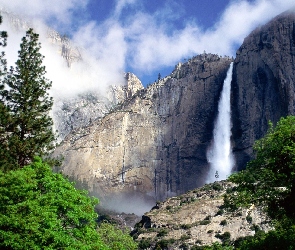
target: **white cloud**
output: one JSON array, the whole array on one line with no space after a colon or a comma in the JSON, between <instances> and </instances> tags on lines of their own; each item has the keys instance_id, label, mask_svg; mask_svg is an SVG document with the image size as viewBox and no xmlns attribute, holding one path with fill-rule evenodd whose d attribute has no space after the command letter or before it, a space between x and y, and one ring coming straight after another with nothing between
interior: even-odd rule
<instances>
[{"instance_id":1,"label":"white cloud","mask_svg":"<svg viewBox=\"0 0 295 250\"><path fill-rule=\"evenodd\" d=\"M27 1L19 0L0 0L0 6L4 9L20 16L30 18L36 19L40 19L46 21L53 19L57 20L59 24L67 24L73 20L74 16L72 15L74 10L77 10L85 8L89 0L61 0L63 1L57 0L25 0Z\"/></svg>"},{"instance_id":2,"label":"white cloud","mask_svg":"<svg viewBox=\"0 0 295 250\"><path fill-rule=\"evenodd\" d=\"M77 17L73 14L86 7L88 1L72 0L28 0L25 5L22 0L0 0L0 6L19 15L26 13L27 20L33 20L34 26L40 35L42 44L42 51L45 55L45 61L49 77L53 82L53 89L55 93L75 93L89 89L97 89L101 91L106 85L123 82L122 73L127 69L133 69L134 73L150 72L154 70L159 71L162 66L172 66L183 58L188 58L204 51L225 55L234 56L237 45L241 44L244 38L258 25L263 24L276 15L294 6L294 0L259 0L252 2L244 1L233 1L222 14L219 21L212 27L205 30L198 26L196 22L192 19L184 21L183 28L175 28L173 23L184 16L184 6L174 1L167 1L162 8L151 14L144 11L142 3L136 0L117 0L115 8L107 19L99 23L94 21L88 22L79 19L78 28L70 30L74 42L83 49L83 61L73 64L70 69L66 67L66 63L62 60L57 52L58 48L48 42L46 33L47 29L44 25L49 20L56 20L56 25L64 25L61 30L72 25L77 25ZM12 63L16 60L16 52L19 48L20 39L25 33L19 33L14 30L9 33L8 57ZM132 9L131 13L125 11L127 7Z\"/></svg>"},{"instance_id":3,"label":"white cloud","mask_svg":"<svg viewBox=\"0 0 295 250\"><path fill-rule=\"evenodd\" d=\"M283 4L278 0L260 0L253 3L245 1L233 1L230 6L226 9L218 23L210 29L204 31L196 24L192 22L187 24L185 28L181 30L177 30L171 34L171 31L167 30L165 25L161 25L165 20L158 20L156 16L144 14L136 15L132 23L125 27L127 35L132 42L127 54L132 55L131 60L132 65L135 69L143 71L147 69L153 70L162 66L169 66L184 57L190 57L194 54L201 53L205 50L208 52L224 55L234 56L237 44L241 44L244 38L257 26L265 23L273 17L290 8L295 5L293 0L285 0ZM134 33L134 28L139 31Z\"/></svg>"}]
</instances>

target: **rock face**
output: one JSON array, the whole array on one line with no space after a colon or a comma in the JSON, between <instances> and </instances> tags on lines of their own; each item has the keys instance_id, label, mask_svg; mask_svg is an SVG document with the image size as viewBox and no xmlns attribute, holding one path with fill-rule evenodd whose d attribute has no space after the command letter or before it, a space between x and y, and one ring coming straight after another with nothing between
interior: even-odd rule
<instances>
[{"instance_id":1,"label":"rock face","mask_svg":"<svg viewBox=\"0 0 295 250\"><path fill-rule=\"evenodd\" d=\"M105 96L95 92L89 92L82 94L70 99L55 99L55 102L53 110L53 116L55 128L58 132L59 136L59 139L62 139L74 129L81 127L90 125L94 119L98 119L103 117L114 108L117 104L122 102L129 98L139 90L143 89L143 86L141 82L134 74L130 73L125 73L125 85L110 86Z\"/></svg>"},{"instance_id":2,"label":"rock face","mask_svg":"<svg viewBox=\"0 0 295 250\"><path fill-rule=\"evenodd\" d=\"M131 195L146 200L148 196L154 200L162 200L175 194L180 194L203 184L208 171L206 152L212 139L213 127L217 112L218 102L222 87L231 59L209 54L205 54L194 57L185 63L177 65L171 75L152 84L144 90L136 77L130 74L126 75L127 83L125 87L112 87L108 98L116 105L99 114L99 103L95 99L89 108L85 108L87 116L81 116L82 125L74 119L71 124L77 124L76 129L67 136L55 154L63 154L65 159L62 169L64 173L87 185L88 189L98 193L100 197L107 199L118 196L124 200ZM234 63L231 99L232 121L232 139L237 169L242 169L253 156L252 146L254 141L264 136L267 130L269 120L275 123L283 116L294 114L295 102L295 16L294 12L287 12L280 15L267 24L254 30L244 41L237 53ZM98 119L88 120L94 116Z\"/></svg>"},{"instance_id":3,"label":"rock face","mask_svg":"<svg viewBox=\"0 0 295 250\"><path fill-rule=\"evenodd\" d=\"M294 95L295 83L295 12L288 11L278 16L267 24L255 30L245 39L243 45L238 49L234 65L232 87L232 120L233 124L232 135L233 140L235 157L238 169L243 169L248 161L253 157L252 146L254 141L264 136L268 127L268 121L277 122L280 117L295 113L295 99Z\"/></svg>"},{"instance_id":4,"label":"rock face","mask_svg":"<svg viewBox=\"0 0 295 250\"><path fill-rule=\"evenodd\" d=\"M89 126L75 130L67 136L55 154L63 154L65 158L62 168L63 172L79 181L87 183L88 189L99 194L101 198L121 196L119 197L133 196L147 200L151 196L153 201L163 199L174 194L179 194L203 184L209 167L206 158L206 151L211 141L214 122L216 116L219 97L227 71L232 60L227 57L223 58L213 54L204 54L195 57L183 64L178 64L171 75L154 83L146 89L138 89L135 95L126 93L127 100L119 104L107 115L100 119L94 121Z\"/></svg>"},{"instance_id":5,"label":"rock face","mask_svg":"<svg viewBox=\"0 0 295 250\"><path fill-rule=\"evenodd\" d=\"M226 192L232 191L233 184L223 181L210 184L198 189L192 190L180 196L170 198L154 207L151 211L144 214L141 221L137 224L135 229L132 233L134 238L138 241L140 246L146 246L139 249L157 249L157 246L165 244L165 249L199 249L203 245L210 245L215 242L221 242L225 240L229 240L234 241L240 237L253 236L257 230L269 231L271 229L270 222L266 215L261 211L263 210L254 206L247 209L240 209L233 212L230 212L222 208L224 203L223 196Z\"/></svg>"}]
</instances>

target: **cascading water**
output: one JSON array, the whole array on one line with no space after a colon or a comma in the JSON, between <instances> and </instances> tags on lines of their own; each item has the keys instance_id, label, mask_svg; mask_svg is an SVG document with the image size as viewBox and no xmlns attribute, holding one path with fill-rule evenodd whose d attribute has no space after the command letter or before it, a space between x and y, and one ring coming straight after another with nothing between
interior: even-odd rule
<instances>
[{"instance_id":1,"label":"cascading water","mask_svg":"<svg viewBox=\"0 0 295 250\"><path fill-rule=\"evenodd\" d=\"M218 115L216 120L214 129L213 134L213 142L211 146L207 152L207 159L210 165L210 170L208 174L206 182L208 183L213 182L217 180L223 180L227 178L231 173L234 163L233 155L232 155L230 138L231 136L231 121L230 98L230 94L232 77L233 63L231 63L226 78L224 82L222 91L218 106Z\"/></svg>"}]
</instances>

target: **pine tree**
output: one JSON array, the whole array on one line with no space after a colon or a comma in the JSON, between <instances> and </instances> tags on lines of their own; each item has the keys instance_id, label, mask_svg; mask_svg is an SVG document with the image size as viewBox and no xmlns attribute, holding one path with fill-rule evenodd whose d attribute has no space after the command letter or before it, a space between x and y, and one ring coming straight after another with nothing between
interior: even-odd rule
<instances>
[{"instance_id":1,"label":"pine tree","mask_svg":"<svg viewBox=\"0 0 295 250\"><path fill-rule=\"evenodd\" d=\"M3 99L4 85L3 80L6 75L7 71L7 64L4 51L0 52L0 163L2 158L3 159L7 157L7 129L10 124L10 114L9 114L7 106L5 104L4 97ZM0 31L0 47L5 47L7 44L7 35L6 31ZM0 15L0 25L2 22L2 18Z\"/></svg>"},{"instance_id":2,"label":"pine tree","mask_svg":"<svg viewBox=\"0 0 295 250\"><path fill-rule=\"evenodd\" d=\"M45 67L41 65L44 57L40 54L41 45L38 41L38 34L34 33L32 29L29 29L22 41L17 62L15 67L11 67L4 80L4 82L8 87L2 92L5 99L5 104L9 110L11 117L11 121L10 126L7 132L8 137L7 142L5 156L1 163L2 167L8 169L12 169L18 167L22 167L32 161L35 155L44 156L53 148L54 136L52 129L53 122L49 115L53 102L47 91L49 90L52 84L44 75L46 74Z\"/></svg>"}]
</instances>

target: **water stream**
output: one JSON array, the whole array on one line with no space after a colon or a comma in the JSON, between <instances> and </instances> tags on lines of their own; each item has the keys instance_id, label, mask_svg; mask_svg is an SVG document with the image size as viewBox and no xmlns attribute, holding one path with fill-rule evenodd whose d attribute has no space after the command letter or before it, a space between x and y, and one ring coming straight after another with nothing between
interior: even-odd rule
<instances>
[{"instance_id":1,"label":"water stream","mask_svg":"<svg viewBox=\"0 0 295 250\"><path fill-rule=\"evenodd\" d=\"M207 152L207 159L210 165L210 170L207 177L206 182L209 183L213 182L217 180L224 180L231 174L234 163L234 159L232 154L230 136L231 138L231 121L230 98L232 76L233 64L232 62L225 78L222 91L218 106L218 115L215 122L213 134L213 140L211 145Z\"/></svg>"}]
</instances>

